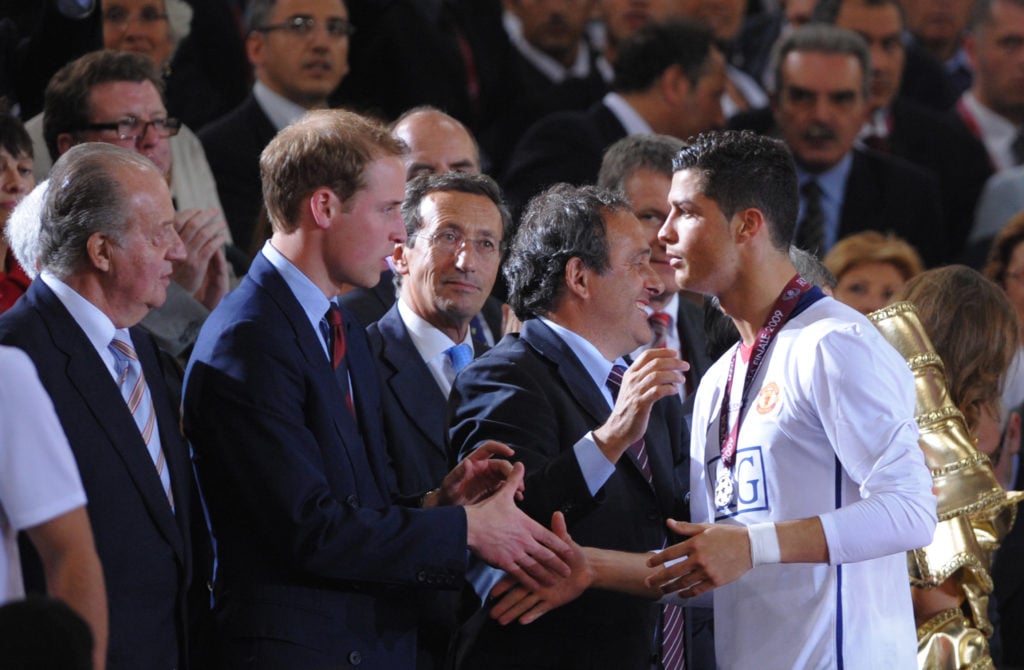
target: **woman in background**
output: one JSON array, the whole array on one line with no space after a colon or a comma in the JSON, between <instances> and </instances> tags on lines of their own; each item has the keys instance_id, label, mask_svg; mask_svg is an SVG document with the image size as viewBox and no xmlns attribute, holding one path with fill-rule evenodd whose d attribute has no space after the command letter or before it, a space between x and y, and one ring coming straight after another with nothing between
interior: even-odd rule
<instances>
[{"instance_id":1,"label":"woman in background","mask_svg":"<svg viewBox=\"0 0 1024 670\"><path fill-rule=\"evenodd\" d=\"M20 120L0 109L0 314L10 308L27 289L31 280L16 260L3 233L13 210L34 187L32 143Z\"/></svg>"},{"instance_id":2,"label":"woman in background","mask_svg":"<svg viewBox=\"0 0 1024 670\"><path fill-rule=\"evenodd\" d=\"M896 236L875 231L863 231L841 239L824 258L823 262L837 279L834 297L864 314L877 310L891 303L894 295L907 281L921 272L923 265L919 255L912 245Z\"/></svg>"}]
</instances>

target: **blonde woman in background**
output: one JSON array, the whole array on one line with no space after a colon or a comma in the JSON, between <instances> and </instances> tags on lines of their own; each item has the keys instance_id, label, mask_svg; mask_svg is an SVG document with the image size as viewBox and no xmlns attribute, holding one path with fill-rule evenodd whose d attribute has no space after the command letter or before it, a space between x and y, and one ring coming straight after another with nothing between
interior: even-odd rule
<instances>
[{"instance_id":1,"label":"blonde woman in background","mask_svg":"<svg viewBox=\"0 0 1024 670\"><path fill-rule=\"evenodd\" d=\"M865 231L842 238L823 259L824 264L837 280L834 297L864 314L880 309L893 301L894 294L910 279L922 272L923 264L919 255L912 245L892 234L885 234L875 231Z\"/></svg>"}]
</instances>

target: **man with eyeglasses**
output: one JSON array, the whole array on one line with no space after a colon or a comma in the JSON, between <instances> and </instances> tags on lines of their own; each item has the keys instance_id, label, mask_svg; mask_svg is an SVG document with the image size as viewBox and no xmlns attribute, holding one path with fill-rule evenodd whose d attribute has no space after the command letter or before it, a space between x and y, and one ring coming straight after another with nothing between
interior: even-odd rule
<instances>
[{"instance_id":1,"label":"man with eyeglasses","mask_svg":"<svg viewBox=\"0 0 1024 670\"><path fill-rule=\"evenodd\" d=\"M217 182L219 194L236 244L252 257L264 240L255 238L262 200L258 165L260 153L278 131L296 120L308 110L326 107L328 95L337 87L348 72L349 38L354 31L343 0L252 0L246 10L246 51L256 79L251 94L235 109L203 129L200 137Z\"/></svg>"},{"instance_id":2,"label":"man with eyeglasses","mask_svg":"<svg viewBox=\"0 0 1024 670\"><path fill-rule=\"evenodd\" d=\"M392 259L399 285L397 301L380 319L367 328L372 356L380 375L383 404L385 441L402 495L412 495L438 487L450 469L447 454L445 416L448 395L456 374L487 347L473 342L470 321L480 312L494 285L511 219L497 185L489 176L454 172L421 176L407 183L402 211L407 241L395 245ZM418 602L417 669L442 668L449 641L457 625L458 592L430 594Z\"/></svg>"},{"instance_id":3,"label":"man with eyeglasses","mask_svg":"<svg viewBox=\"0 0 1024 670\"><path fill-rule=\"evenodd\" d=\"M50 154L57 158L75 145L87 142L103 142L126 148L151 160L170 185L173 181L203 182L216 203L212 177L202 158L201 146L194 147L200 153L186 166L175 164L169 141L181 128L179 120L168 117L162 98L163 83L152 62L143 55L128 52L96 51L71 62L56 73L47 86L43 117L43 134ZM218 207L184 200L173 193L178 231L186 245L187 257L176 262L167 301L145 317L142 325L156 337L160 348L184 366L201 324L231 286L227 259L228 229ZM188 165L200 166L204 169L189 169Z\"/></svg>"}]
</instances>

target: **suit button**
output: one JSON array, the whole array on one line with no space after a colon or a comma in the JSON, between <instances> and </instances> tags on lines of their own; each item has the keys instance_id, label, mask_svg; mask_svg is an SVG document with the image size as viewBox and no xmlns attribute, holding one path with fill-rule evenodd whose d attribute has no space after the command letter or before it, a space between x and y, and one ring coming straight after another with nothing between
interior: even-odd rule
<instances>
[{"instance_id":1,"label":"suit button","mask_svg":"<svg viewBox=\"0 0 1024 670\"><path fill-rule=\"evenodd\" d=\"M561 507L561 510L563 514L567 514L573 509L573 505L568 503Z\"/></svg>"},{"instance_id":2,"label":"suit button","mask_svg":"<svg viewBox=\"0 0 1024 670\"><path fill-rule=\"evenodd\" d=\"M350 494L350 495L346 497L345 502L349 505L353 507L359 507L359 500L358 496L354 494Z\"/></svg>"},{"instance_id":3,"label":"suit button","mask_svg":"<svg viewBox=\"0 0 1024 670\"><path fill-rule=\"evenodd\" d=\"M647 517L648 521L658 521L660 517L659 513L655 511L648 512Z\"/></svg>"},{"instance_id":4,"label":"suit button","mask_svg":"<svg viewBox=\"0 0 1024 670\"><path fill-rule=\"evenodd\" d=\"M356 666L360 665L362 660L361 653L357 651L352 651L348 656L348 660L351 665Z\"/></svg>"}]
</instances>

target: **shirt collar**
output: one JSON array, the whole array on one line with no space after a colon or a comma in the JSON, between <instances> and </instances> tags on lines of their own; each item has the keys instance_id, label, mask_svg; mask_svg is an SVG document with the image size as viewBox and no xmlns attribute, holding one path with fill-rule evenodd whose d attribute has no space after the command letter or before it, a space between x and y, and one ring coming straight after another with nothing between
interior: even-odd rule
<instances>
[{"instance_id":1,"label":"shirt collar","mask_svg":"<svg viewBox=\"0 0 1024 670\"><path fill-rule=\"evenodd\" d=\"M112 355L108 354L108 348L114 336L116 329L114 324L108 316L91 302L47 270L43 270L39 276L46 286L50 288L68 311L72 318L82 330L90 342L104 360L112 359Z\"/></svg>"},{"instance_id":2,"label":"shirt collar","mask_svg":"<svg viewBox=\"0 0 1024 670\"><path fill-rule=\"evenodd\" d=\"M330 306L330 302L321 290L300 270L275 248L269 240L264 245L261 252L264 256L281 275L286 284L302 308L314 330L320 339L326 353L326 344L321 333L320 324Z\"/></svg>"},{"instance_id":3,"label":"shirt collar","mask_svg":"<svg viewBox=\"0 0 1024 670\"><path fill-rule=\"evenodd\" d=\"M614 92L609 92L604 96L602 103L611 110L626 131L627 135L649 134L653 134L653 130L644 118L620 95Z\"/></svg>"},{"instance_id":4,"label":"shirt collar","mask_svg":"<svg viewBox=\"0 0 1024 670\"><path fill-rule=\"evenodd\" d=\"M444 354L445 350L456 344L468 344L472 347L472 340L468 326L463 341L457 343L437 328L432 325L415 312L403 299L399 298L397 302L399 314L406 328L415 347L424 361L429 361Z\"/></svg>"},{"instance_id":5,"label":"shirt collar","mask_svg":"<svg viewBox=\"0 0 1024 670\"><path fill-rule=\"evenodd\" d=\"M589 48L585 41L581 38L575 62L568 68L537 48L526 39L522 32L522 27L520 19L510 12L506 10L503 15L503 24L510 41L526 60L539 70L547 78L554 83L560 83L569 77L584 78L590 74L590 67Z\"/></svg>"},{"instance_id":6,"label":"shirt collar","mask_svg":"<svg viewBox=\"0 0 1024 670\"><path fill-rule=\"evenodd\" d=\"M261 108L275 127L280 130L299 119L308 110L273 91L261 81L257 79L253 86L253 94Z\"/></svg>"},{"instance_id":7,"label":"shirt collar","mask_svg":"<svg viewBox=\"0 0 1024 670\"><path fill-rule=\"evenodd\" d=\"M841 202L845 189L845 185L852 166L853 151L850 151L833 167L823 172L814 174L807 172L797 165L798 183L801 188L808 182L812 180L816 181L825 197L833 201Z\"/></svg>"},{"instance_id":8,"label":"shirt collar","mask_svg":"<svg viewBox=\"0 0 1024 670\"><path fill-rule=\"evenodd\" d=\"M606 359L591 342L580 335L542 316L538 318L546 325L572 350L596 385L610 401L611 396L606 383L613 365L617 364L628 367L624 359L620 358L613 362Z\"/></svg>"}]
</instances>

